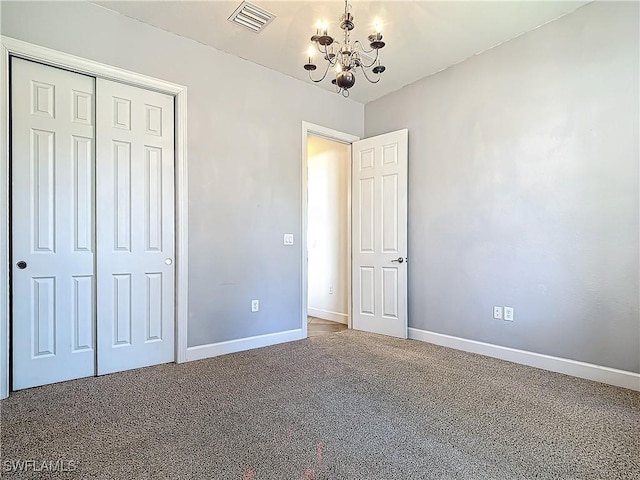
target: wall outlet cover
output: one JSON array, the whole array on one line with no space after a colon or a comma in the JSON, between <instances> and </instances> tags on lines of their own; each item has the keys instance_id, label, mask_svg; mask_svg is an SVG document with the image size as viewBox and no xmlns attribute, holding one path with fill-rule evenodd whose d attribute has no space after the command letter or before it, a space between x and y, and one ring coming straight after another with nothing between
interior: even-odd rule
<instances>
[{"instance_id":1,"label":"wall outlet cover","mask_svg":"<svg viewBox=\"0 0 640 480\"><path fill-rule=\"evenodd\" d=\"M502 313L503 315L502 307L498 306L494 306L493 309L493 318L498 320L502 319Z\"/></svg>"},{"instance_id":2,"label":"wall outlet cover","mask_svg":"<svg viewBox=\"0 0 640 480\"><path fill-rule=\"evenodd\" d=\"M283 244L289 246L294 244L294 238L293 234L284 234L283 237Z\"/></svg>"},{"instance_id":3,"label":"wall outlet cover","mask_svg":"<svg viewBox=\"0 0 640 480\"><path fill-rule=\"evenodd\" d=\"M259 300L255 299L251 301L251 311L254 312L258 312L259 310Z\"/></svg>"},{"instance_id":4,"label":"wall outlet cover","mask_svg":"<svg viewBox=\"0 0 640 480\"><path fill-rule=\"evenodd\" d=\"M513 321L514 319L514 308L512 307L505 306L504 309L504 320L509 321Z\"/></svg>"}]
</instances>

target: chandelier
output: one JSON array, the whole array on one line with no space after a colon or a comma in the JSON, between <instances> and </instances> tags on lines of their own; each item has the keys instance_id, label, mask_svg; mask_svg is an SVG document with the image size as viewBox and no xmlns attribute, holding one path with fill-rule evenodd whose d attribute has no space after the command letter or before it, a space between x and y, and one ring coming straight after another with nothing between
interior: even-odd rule
<instances>
[{"instance_id":1,"label":"chandelier","mask_svg":"<svg viewBox=\"0 0 640 480\"><path fill-rule=\"evenodd\" d=\"M310 79L315 83L322 82L327 76L330 69L334 68L335 76L330 82L336 86L336 92L341 94L345 97L349 97L349 89L354 86L356 79L355 75L359 67L365 79L371 83L378 83L386 67L380 64L380 58L379 51L385 46L379 22L375 22L375 32L367 37L372 50L367 50L358 39L351 43L350 34L355 27L354 18L351 12L351 5L345 0L345 8L344 13L340 18L340 27L343 31L344 40L341 44L328 34L326 23L318 23L316 33L311 38L312 45L308 49L308 61L303 68L308 71ZM321 78L317 79L313 78L312 72L316 70L317 66L313 61L313 57L317 50L326 62L326 68Z\"/></svg>"}]
</instances>

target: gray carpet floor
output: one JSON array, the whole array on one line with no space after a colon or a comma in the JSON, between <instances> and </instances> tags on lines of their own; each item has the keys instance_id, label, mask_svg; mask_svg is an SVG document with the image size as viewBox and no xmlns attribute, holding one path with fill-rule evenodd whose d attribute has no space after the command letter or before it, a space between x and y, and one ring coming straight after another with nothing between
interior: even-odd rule
<instances>
[{"instance_id":1,"label":"gray carpet floor","mask_svg":"<svg viewBox=\"0 0 640 480\"><path fill-rule=\"evenodd\" d=\"M385 479L640 479L640 393L419 342L348 331L181 365L170 364L94 378L83 379L17 392L0 403L3 478L220 479L256 480ZM9 472L11 462L27 459L38 462L61 460L72 472Z\"/></svg>"}]
</instances>

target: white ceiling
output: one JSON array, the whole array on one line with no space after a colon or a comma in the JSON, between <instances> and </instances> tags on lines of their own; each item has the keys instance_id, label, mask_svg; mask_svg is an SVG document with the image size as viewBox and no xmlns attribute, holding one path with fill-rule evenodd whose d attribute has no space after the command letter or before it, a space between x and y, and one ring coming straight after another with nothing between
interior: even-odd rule
<instances>
[{"instance_id":1,"label":"white ceiling","mask_svg":"<svg viewBox=\"0 0 640 480\"><path fill-rule=\"evenodd\" d=\"M388 68L379 84L371 85L360 76L351 91L351 98L362 103L366 103L490 48L570 12L589 2L578 1L397 1L377 2L350 0L356 26L352 33L352 39L366 42L368 34L373 32L373 21L377 18L382 20L382 32L387 45L381 52L382 63ZM277 1L251 0L254 4L275 14L277 18L260 33L256 34L227 20L242 1L232 1L101 1L96 3L116 12L213 47L310 83L307 72L303 69L310 37L315 31L315 25L321 18L329 22L329 34L340 39L338 20L344 8L344 1ZM334 90L329 77L318 86L329 90Z\"/></svg>"}]
</instances>

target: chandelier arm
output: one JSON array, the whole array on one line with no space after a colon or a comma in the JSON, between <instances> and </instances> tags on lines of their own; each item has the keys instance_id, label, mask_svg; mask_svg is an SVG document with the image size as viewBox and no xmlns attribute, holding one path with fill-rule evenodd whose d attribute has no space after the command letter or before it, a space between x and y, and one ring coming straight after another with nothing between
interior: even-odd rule
<instances>
[{"instance_id":1,"label":"chandelier arm","mask_svg":"<svg viewBox=\"0 0 640 480\"><path fill-rule=\"evenodd\" d=\"M331 66L335 66L338 61L338 56L341 56L341 44L338 42L334 42L334 45L337 47L329 53L333 53L333 58L331 58L327 59L331 65ZM335 54L334 51L338 51Z\"/></svg>"},{"instance_id":2,"label":"chandelier arm","mask_svg":"<svg viewBox=\"0 0 640 480\"><path fill-rule=\"evenodd\" d=\"M318 51L320 54L327 55L328 51L328 47L327 46L323 46L324 49L322 49L321 50L320 45L317 41L316 43L316 47Z\"/></svg>"},{"instance_id":3,"label":"chandelier arm","mask_svg":"<svg viewBox=\"0 0 640 480\"><path fill-rule=\"evenodd\" d=\"M331 63L329 62L327 65L327 67L323 75L320 79L316 80L312 77L311 72L310 70L309 72L309 77L314 83L318 83L323 81L326 77L330 67L331 67Z\"/></svg>"},{"instance_id":4,"label":"chandelier arm","mask_svg":"<svg viewBox=\"0 0 640 480\"><path fill-rule=\"evenodd\" d=\"M379 57L379 50L376 50L376 55L372 62L369 64L368 65L364 64L361 63L361 66L365 68L370 68L374 66L378 61Z\"/></svg>"},{"instance_id":5,"label":"chandelier arm","mask_svg":"<svg viewBox=\"0 0 640 480\"><path fill-rule=\"evenodd\" d=\"M374 50L378 53L379 49L375 49L367 50L359 40L357 40L353 42L354 48L357 47L364 53L369 54L373 52Z\"/></svg>"},{"instance_id":6,"label":"chandelier arm","mask_svg":"<svg viewBox=\"0 0 640 480\"><path fill-rule=\"evenodd\" d=\"M377 74L377 78L375 81L370 78L369 77L364 67L361 65L360 67L365 77L369 82L374 84L379 82L381 78L381 74Z\"/></svg>"}]
</instances>

